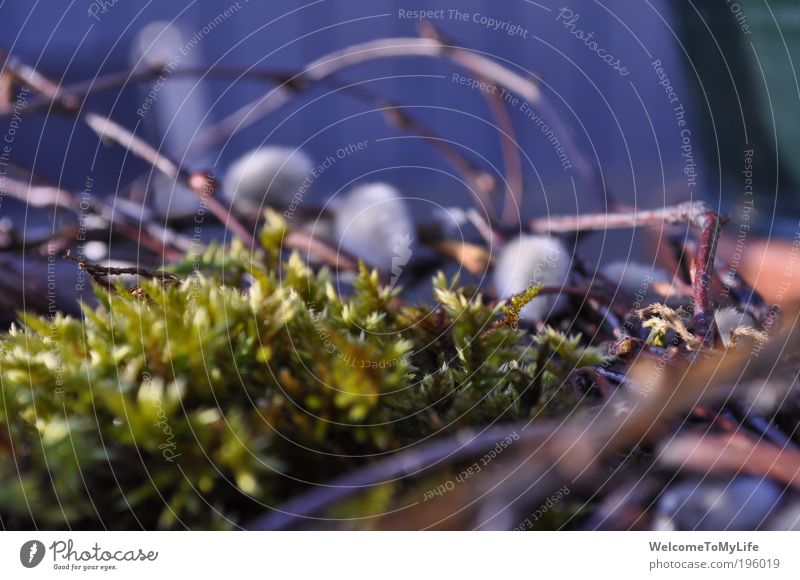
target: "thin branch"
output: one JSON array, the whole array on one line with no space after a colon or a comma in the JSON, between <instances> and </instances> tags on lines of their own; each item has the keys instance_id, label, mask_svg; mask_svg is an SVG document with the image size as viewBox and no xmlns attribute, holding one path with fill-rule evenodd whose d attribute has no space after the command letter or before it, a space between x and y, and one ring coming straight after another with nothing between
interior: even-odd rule
<instances>
[{"instance_id":1,"label":"thin branch","mask_svg":"<svg viewBox=\"0 0 800 580\"><path fill-rule=\"evenodd\" d=\"M171 180L177 180L181 175L181 171L177 163L173 161L127 129L109 118L92 112L87 112L83 116L86 123L101 139L115 142L152 166Z\"/></svg>"},{"instance_id":2,"label":"thin branch","mask_svg":"<svg viewBox=\"0 0 800 580\"><path fill-rule=\"evenodd\" d=\"M700 437L694 434L682 434L669 441L662 449L658 456L659 462L663 465L679 469L688 469L704 473L721 470L733 474L747 474L771 479L800 491L800 452L793 448L782 448L763 440L757 441L741 433Z\"/></svg>"},{"instance_id":3,"label":"thin branch","mask_svg":"<svg viewBox=\"0 0 800 580\"><path fill-rule=\"evenodd\" d=\"M181 180L195 193L217 219L250 247L255 247L255 239L246 227L223 204L213 197L217 184L214 178L209 174L202 172L191 173L181 167L175 162L121 125L107 117L91 112L87 112L83 116L88 125L96 132L101 139L109 139L119 144L137 156L144 160L171 180Z\"/></svg>"},{"instance_id":4,"label":"thin branch","mask_svg":"<svg viewBox=\"0 0 800 580\"><path fill-rule=\"evenodd\" d=\"M103 287L110 288L112 284L111 279L116 276L127 275L135 275L141 277L153 279L161 281L165 286L170 285L175 285L180 283L180 278L168 272L160 270L152 270L142 267L109 267L96 265L89 262L83 258L71 255L69 251L63 256L64 259L78 263L79 267L83 270L87 272L95 283Z\"/></svg>"},{"instance_id":5,"label":"thin branch","mask_svg":"<svg viewBox=\"0 0 800 580\"><path fill-rule=\"evenodd\" d=\"M32 185L6 175L0 191L33 207L46 208L55 207L65 209L77 215L88 213L101 218L106 225L105 232L118 231L133 242L140 243L164 259L176 259L181 257L190 244L185 238L157 224L148 218L149 212L144 208L135 204L118 200L111 204L101 199L86 200L81 198L76 194L54 185ZM51 239L65 239L73 230L68 228L58 232L51 232ZM182 252L177 252L172 248L179 248ZM28 231L24 237L28 239ZM85 237L89 237L88 231Z\"/></svg>"},{"instance_id":6,"label":"thin branch","mask_svg":"<svg viewBox=\"0 0 800 580\"><path fill-rule=\"evenodd\" d=\"M490 59L464 48L453 46L446 46L436 40L410 37L400 37L376 40L354 45L328 54L314 61L305 68L303 77L315 81L331 76L344 69L369 61L386 58L420 56L446 58L489 79L526 99L531 103L539 102L541 95L540 90L533 82Z\"/></svg>"},{"instance_id":7,"label":"thin branch","mask_svg":"<svg viewBox=\"0 0 800 580\"><path fill-rule=\"evenodd\" d=\"M520 214L522 210L524 181L523 175L521 154L513 122L510 115L507 102L496 92L489 93L480 91L488 106L496 126L505 170L506 194L500 221L504 227L511 227L518 224ZM446 37L441 30L428 20L424 20L419 23L420 36L434 40L444 45L455 45L454 41ZM478 76L479 81L490 83L490 79L484 76Z\"/></svg>"},{"instance_id":8,"label":"thin branch","mask_svg":"<svg viewBox=\"0 0 800 580\"><path fill-rule=\"evenodd\" d=\"M384 117L389 124L404 132L414 132L420 136L460 173L486 210L492 212L492 205L489 195L495 188L497 183L494 177L478 167L466 157L449 141L405 111L405 107L360 86L355 84L347 84L332 78L324 78L317 80L308 80L302 72L289 79L284 81L284 85L274 88L266 95L242 107L199 135L188 148L187 157L193 158L205 152L211 147L228 139L234 134L252 125L275 111L293 99L301 91L306 90L317 83L331 86L335 89L374 106ZM264 75L254 75L258 78Z\"/></svg>"},{"instance_id":9,"label":"thin branch","mask_svg":"<svg viewBox=\"0 0 800 580\"><path fill-rule=\"evenodd\" d=\"M355 493L388 481L415 476L445 461L452 462L480 453L491 448L512 430L512 426L489 427L481 432L464 431L451 438L431 443L420 448L411 449L395 456L346 475L330 483L288 502L280 507L250 523L247 528L251 530L274 530L289 529L303 519L317 519L313 516L325 508Z\"/></svg>"}]
</instances>

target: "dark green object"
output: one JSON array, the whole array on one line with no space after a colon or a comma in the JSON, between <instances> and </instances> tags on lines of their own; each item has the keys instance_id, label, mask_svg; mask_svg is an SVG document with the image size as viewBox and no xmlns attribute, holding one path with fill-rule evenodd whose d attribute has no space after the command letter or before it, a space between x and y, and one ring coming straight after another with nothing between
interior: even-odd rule
<instances>
[{"instance_id":1,"label":"dark green object","mask_svg":"<svg viewBox=\"0 0 800 580\"><path fill-rule=\"evenodd\" d=\"M753 151L752 165L754 217L749 223L761 234L780 232L781 224L772 224L773 218L786 224L787 235L800 217L800 197L797 186L800 170L800 100L793 64L800 61L800 3L792 0L743 0L736 2L724 0L701 0L676 2L676 13L684 54L686 83L693 93L692 117L705 159L704 184L708 196L713 202L720 201L724 210L732 214L735 220L742 215L746 200L744 176L746 151Z\"/></svg>"}]
</instances>

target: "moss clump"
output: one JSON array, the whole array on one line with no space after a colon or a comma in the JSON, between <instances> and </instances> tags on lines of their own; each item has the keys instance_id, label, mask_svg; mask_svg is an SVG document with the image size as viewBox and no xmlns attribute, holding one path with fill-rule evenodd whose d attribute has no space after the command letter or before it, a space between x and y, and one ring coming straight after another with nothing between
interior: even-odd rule
<instances>
[{"instance_id":1,"label":"moss clump","mask_svg":"<svg viewBox=\"0 0 800 580\"><path fill-rule=\"evenodd\" d=\"M600 359L598 353L551 331L536 343L520 331L497 323L503 305L487 304L478 294L469 298L441 275L435 279L436 307L403 304L396 291L380 286L377 274L362 267L350 293L338 294L328 270L313 271L295 254L282 261L280 246L287 226L272 214L261 237L264 248L253 255L238 246L214 248L171 269L184 277L176 286L143 280L137 292L98 290L99 308L85 310L85 317L24 318L21 326L0 337L0 517L5 528L228 528L241 525L278 503L384 454L467 425L518 420L542 412L539 396L530 397L530 389L544 380L547 396L555 399L571 367ZM548 358L539 357L546 344Z\"/></svg>"}]
</instances>

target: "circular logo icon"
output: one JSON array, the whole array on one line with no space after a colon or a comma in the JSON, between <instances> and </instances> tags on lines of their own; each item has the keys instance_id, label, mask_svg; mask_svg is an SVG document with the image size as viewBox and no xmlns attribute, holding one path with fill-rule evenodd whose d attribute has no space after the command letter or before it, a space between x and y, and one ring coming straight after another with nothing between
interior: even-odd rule
<instances>
[{"instance_id":1,"label":"circular logo icon","mask_svg":"<svg viewBox=\"0 0 800 580\"><path fill-rule=\"evenodd\" d=\"M30 540L23 544L20 550L20 560L23 566L27 568L33 568L40 564L45 555L45 546L41 541L35 540Z\"/></svg>"}]
</instances>

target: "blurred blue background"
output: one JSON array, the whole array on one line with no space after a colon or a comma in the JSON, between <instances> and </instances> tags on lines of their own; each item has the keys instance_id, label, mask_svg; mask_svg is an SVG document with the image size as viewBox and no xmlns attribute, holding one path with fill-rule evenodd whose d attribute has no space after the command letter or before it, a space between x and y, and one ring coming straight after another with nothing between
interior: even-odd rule
<instances>
[{"instance_id":1,"label":"blurred blue background","mask_svg":"<svg viewBox=\"0 0 800 580\"><path fill-rule=\"evenodd\" d=\"M555 22L557 3L459 1L457 9L519 24L529 31L528 38L511 36L470 21L437 20L437 25L467 46L504 60L543 79L552 100L587 154L595 160L615 192L632 203L681 178L680 139L665 96L648 63L659 57L684 95L668 8L663 1L647 2L575 0L568 5L580 16L579 24L633 72L624 79ZM225 0L176 3L120 1L95 5L96 18L89 14L91 2L70 2L6 3L0 10L0 29L6 50L63 82L74 82L129 68L138 33L150 22L167 20L178 24L190 39L233 4ZM393 1L241 2L238 10L201 38L189 57L206 65L295 69L331 51L370 39L417 34L414 21L398 18L398 10L451 8L454 3ZM497 132L484 121L489 114L479 92L453 86L449 76L456 67L425 58L385 60L355 67L341 76L354 80L370 80L369 87L402 104L419 107L413 113L444 135L501 167ZM326 92L321 88L233 138L213 161L220 172L231 159L265 140L303 146L319 159L347 143L399 135L376 114L359 115L368 107L352 98L336 94L308 103ZM71 119L51 116L46 119L28 118L14 150L19 164L35 162L35 170L72 188L82 188L98 142L95 135ZM423 144L394 139L371 147L351 164L337 164L317 185L320 191L332 190L367 171L379 171L389 165L431 167L427 169L394 170L390 178L403 188L456 200L463 196L463 188L439 169L449 173L451 169ZM533 164L525 168L529 190L547 197L550 211L573 212L578 206L568 178L543 135L518 114L514 118L520 143ZM209 101L209 123L264 93L264 83L218 80L189 85ZM96 190L114 190L121 173L131 179L147 168L114 147L101 152L102 162L94 168ZM148 83L95 98L91 102L130 128L135 125Z\"/></svg>"},{"instance_id":2,"label":"blurred blue background","mask_svg":"<svg viewBox=\"0 0 800 580\"><path fill-rule=\"evenodd\" d=\"M710 106L699 101L681 41L680 1L572 0L565 6L580 17L575 26L593 34L599 46L622 61L631 74L622 77L556 20L562 2L459 0L457 9L470 15L481 14L525 28L526 38L491 29L472 20L436 19L435 24L459 42L499 60L523 74L535 76L576 140L621 203L651 208L701 195L718 202L723 188L717 150L701 137L702 121L690 124L700 184L695 190L687 186L681 136L673 107L651 63L658 58L679 100L696 120L709 115ZM400 17L400 11L451 9L454 3L439 1L377 0L370 2L322 0L316 2L196 1L187 3L110 1L50 2L6 3L0 7L0 35L3 49L64 83L90 80L99 75L128 70L141 53L142 31L153 22L171 21L187 39L197 39L181 65L296 70L318 57L353 44L386 37L417 35L415 20ZM393 139L401 134L361 101L319 87L238 134L205 156L187 161L190 167L222 173L234 158L264 142L301 146L319 161L349 143L369 140L369 148L335 165L315 182L310 196L321 200L355 180L386 179L398 185L406 194L445 203L463 203L469 194L444 161L419 140ZM478 92L454 85L450 76L459 69L448 63L419 57L376 61L351 68L341 75L410 108L414 115L465 149L467 155L485 166L502 167L497 132L489 125L487 104ZM154 105L162 111L137 117L152 82L92 96L89 104L179 157L194 134L266 92L266 83L224 79L193 81L170 79ZM95 134L69 116L28 116L14 144L13 161L72 190L83 188L88 174L94 178L94 191L113 193L149 168L117 147L99 146ZM525 153L526 215L596 211L604 208L573 173L563 170L546 136L518 111L511 111L520 146ZM626 250L633 244L635 232L613 233ZM735 28L735 13L724 12Z\"/></svg>"}]
</instances>

